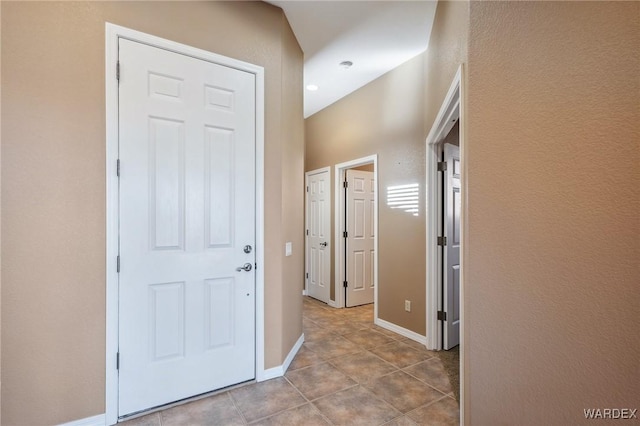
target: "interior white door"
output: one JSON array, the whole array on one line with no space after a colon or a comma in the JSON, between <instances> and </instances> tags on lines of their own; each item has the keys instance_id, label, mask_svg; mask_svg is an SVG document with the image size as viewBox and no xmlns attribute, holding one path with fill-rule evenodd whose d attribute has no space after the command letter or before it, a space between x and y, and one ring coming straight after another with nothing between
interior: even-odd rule
<instances>
[{"instance_id":1,"label":"interior white door","mask_svg":"<svg viewBox=\"0 0 640 426\"><path fill-rule=\"evenodd\" d=\"M331 216L330 203L331 195L329 170L320 171L307 173L307 202L306 206L307 226L307 278L307 294L316 299L328 303L330 298L331 253L330 249L331 241Z\"/></svg>"},{"instance_id":2,"label":"interior white door","mask_svg":"<svg viewBox=\"0 0 640 426\"><path fill-rule=\"evenodd\" d=\"M443 280L443 306L446 317L444 321L443 346L445 351L459 345L460 325L459 295L460 283L460 218L461 202L460 179L460 162L459 147L451 144L444 144L444 159L447 165L445 173L443 202L445 215L444 234L446 241L443 258L444 267Z\"/></svg>"},{"instance_id":3,"label":"interior white door","mask_svg":"<svg viewBox=\"0 0 640 426\"><path fill-rule=\"evenodd\" d=\"M120 82L119 91L120 225L119 321L119 416L126 415L255 378L255 249L255 75L125 39L119 39ZM235 269L245 264L247 269Z\"/></svg>"},{"instance_id":4,"label":"interior white door","mask_svg":"<svg viewBox=\"0 0 640 426\"><path fill-rule=\"evenodd\" d=\"M376 185L373 172L354 170L346 170L347 183L346 194L346 269L347 284L346 297L346 306L351 307L374 302L374 278L375 230L374 225L375 193Z\"/></svg>"}]
</instances>

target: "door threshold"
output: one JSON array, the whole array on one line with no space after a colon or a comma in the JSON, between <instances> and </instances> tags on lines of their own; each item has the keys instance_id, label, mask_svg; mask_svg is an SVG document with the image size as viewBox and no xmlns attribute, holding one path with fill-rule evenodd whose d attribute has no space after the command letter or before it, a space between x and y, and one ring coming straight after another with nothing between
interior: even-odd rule
<instances>
[{"instance_id":1,"label":"door threshold","mask_svg":"<svg viewBox=\"0 0 640 426\"><path fill-rule=\"evenodd\" d=\"M137 412L124 416L118 417L118 423L134 419L182 405L203 399L213 396L239 388L256 383L255 378L247 381L232 385L223 388L200 394L190 397L155 407Z\"/></svg>"}]
</instances>

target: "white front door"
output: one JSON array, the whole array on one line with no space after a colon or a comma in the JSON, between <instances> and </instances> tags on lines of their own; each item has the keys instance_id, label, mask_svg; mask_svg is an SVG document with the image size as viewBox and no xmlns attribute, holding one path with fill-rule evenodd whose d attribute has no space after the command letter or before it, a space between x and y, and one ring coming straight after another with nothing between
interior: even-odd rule
<instances>
[{"instance_id":1,"label":"white front door","mask_svg":"<svg viewBox=\"0 0 640 426\"><path fill-rule=\"evenodd\" d=\"M306 250L307 254L306 279L308 295L323 302L328 303L330 299L331 247L331 208L330 204L331 194L329 169L324 169L318 171L308 172L306 177L307 199L306 209L307 223L307 245Z\"/></svg>"},{"instance_id":2,"label":"white front door","mask_svg":"<svg viewBox=\"0 0 640 426\"><path fill-rule=\"evenodd\" d=\"M446 318L444 322L443 333L443 349L448 350L458 345L460 336L460 319L459 300L460 278L460 220L461 202L460 179L460 160L459 147L449 144L444 144L444 158L446 165L443 203L444 207L444 234L446 241L443 252L444 271L443 276L443 306Z\"/></svg>"},{"instance_id":3,"label":"white front door","mask_svg":"<svg viewBox=\"0 0 640 426\"><path fill-rule=\"evenodd\" d=\"M375 191L376 185L373 172L353 170L346 170L347 183L346 192L346 270L347 283L346 298L346 306L351 307L374 302L374 278L375 230L374 225Z\"/></svg>"},{"instance_id":4,"label":"white front door","mask_svg":"<svg viewBox=\"0 0 640 426\"><path fill-rule=\"evenodd\" d=\"M120 237L119 309L119 417L255 378L255 148L255 75L125 39L119 39L119 129L120 191L119 205Z\"/></svg>"}]
</instances>

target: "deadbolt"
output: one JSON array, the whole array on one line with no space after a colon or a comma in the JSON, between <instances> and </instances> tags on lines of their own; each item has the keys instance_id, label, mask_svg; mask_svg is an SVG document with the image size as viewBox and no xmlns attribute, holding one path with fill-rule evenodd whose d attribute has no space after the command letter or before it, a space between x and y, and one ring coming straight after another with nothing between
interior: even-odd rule
<instances>
[{"instance_id":1,"label":"deadbolt","mask_svg":"<svg viewBox=\"0 0 640 426\"><path fill-rule=\"evenodd\" d=\"M252 252L252 246L250 245L245 245L244 248L244 252L247 253L247 254Z\"/></svg>"}]
</instances>

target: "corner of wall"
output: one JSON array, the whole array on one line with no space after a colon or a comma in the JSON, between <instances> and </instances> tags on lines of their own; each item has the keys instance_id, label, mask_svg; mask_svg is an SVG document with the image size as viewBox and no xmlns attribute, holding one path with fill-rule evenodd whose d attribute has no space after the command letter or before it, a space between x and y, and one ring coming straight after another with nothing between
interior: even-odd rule
<instances>
[{"instance_id":1,"label":"corner of wall","mask_svg":"<svg viewBox=\"0 0 640 426\"><path fill-rule=\"evenodd\" d=\"M281 98L282 110L281 120L282 136L282 179L281 183L282 197L282 238L281 245L283 278L281 295L283 326L283 336L281 344L281 356L283 363L300 338L302 331L302 299L301 294L304 272L304 142L303 99L303 54L284 12L282 12ZM287 241L292 244L292 256L284 256L284 245Z\"/></svg>"}]
</instances>

